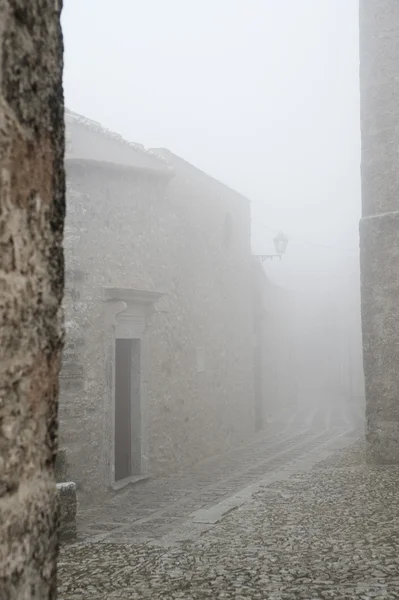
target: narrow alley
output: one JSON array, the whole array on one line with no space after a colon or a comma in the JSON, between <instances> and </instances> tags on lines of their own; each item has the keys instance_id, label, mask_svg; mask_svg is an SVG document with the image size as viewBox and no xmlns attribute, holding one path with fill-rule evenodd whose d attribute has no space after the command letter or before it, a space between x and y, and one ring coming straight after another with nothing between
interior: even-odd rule
<instances>
[{"instance_id":1,"label":"narrow alley","mask_svg":"<svg viewBox=\"0 0 399 600\"><path fill-rule=\"evenodd\" d=\"M399 0L285 0L121 1L111 4L104 1L0 0L0 475L0 600L399 600Z\"/></svg>"}]
</instances>

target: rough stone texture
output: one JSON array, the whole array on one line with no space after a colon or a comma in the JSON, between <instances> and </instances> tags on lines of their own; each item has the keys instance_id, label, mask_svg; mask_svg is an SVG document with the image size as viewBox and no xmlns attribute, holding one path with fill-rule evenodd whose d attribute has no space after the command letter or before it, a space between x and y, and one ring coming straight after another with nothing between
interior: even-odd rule
<instances>
[{"instance_id":1,"label":"rough stone texture","mask_svg":"<svg viewBox=\"0 0 399 600\"><path fill-rule=\"evenodd\" d=\"M398 557L399 523L397 516L399 505L398 466L365 466L362 441L309 469L282 478L259 489L249 501L227 514L214 526L203 527L198 533L183 541L167 545L144 543L139 539L85 543L64 548L61 555L59 595L66 600L113 599L124 600L145 599L202 600L207 598L225 600L328 600L393 600L399 598L399 561Z\"/></svg>"},{"instance_id":2,"label":"rough stone texture","mask_svg":"<svg viewBox=\"0 0 399 600\"><path fill-rule=\"evenodd\" d=\"M111 482L113 433L112 412L114 327L107 320L102 294L103 287L156 291L165 294L155 305L155 312L147 321L148 367L146 418L143 434L148 440L148 472L153 475L169 472L240 443L254 431L252 294L249 201L165 150L147 153L141 146L129 144L82 117L68 115L69 148L66 161L68 202L65 242L66 258L66 341L61 378L60 421L61 442L68 450L69 476L75 482L82 501L106 492ZM99 141L94 160L89 159L87 130ZM205 359L204 369L199 368L201 352Z\"/></svg>"},{"instance_id":3,"label":"rough stone texture","mask_svg":"<svg viewBox=\"0 0 399 600\"><path fill-rule=\"evenodd\" d=\"M399 3L395 0L365 0L360 3L360 58L362 153L362 182L363 216L360 226L361 257L362 310L366 399L368 456L373 460L384 463L399 463L399 350L398 309L399 287L399 168L398 159L399 131Z\"/></svg>"},{"instance_id":4,"label":"rough stone texture","mask_svg":"<svg viewBox=\"0 0 399 600\"><path fill-rule=\"evenodd\" d=\"M60 308L64 281L62 242L64 211L64 125L62 79L63 48L60 21L61 2L50 0L23 2L15 0L0 0L0 330L1 334L0 353L0 597L4 600L20 600L54 598L57 548L57 496L54 478L54 461L57 445L57 409L58 375L62 342L62 312Z\"/></svg>"},{"instance_id":5,"label":"rough stone texture","mask_svg":"<svg viewBox=\"0 0 399 600\"><path fill-rule=\"evenodd\" d=\"M72 482L64 482L62 483L57 483L57 488L59 497L60 505L59 534L61 541L70 541L76 539L76 520L77 502L76 485Z\"/></svg>"}]
</instances>

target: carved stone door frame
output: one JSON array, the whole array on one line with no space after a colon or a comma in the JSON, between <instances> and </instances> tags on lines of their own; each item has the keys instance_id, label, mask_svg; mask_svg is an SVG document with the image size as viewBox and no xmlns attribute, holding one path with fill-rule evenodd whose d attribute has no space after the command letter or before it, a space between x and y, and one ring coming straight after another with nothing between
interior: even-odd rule
<instances>
[{"instance_id":1,"label":"carved stone door frame","mask_svg":"<svg viewBox=\"0 0 399 600\"><path fill-rule=\"evenodd\" d=\"M102 296L105 306L105 343L107 382L104 397L104 404L108 444L109 468L109 478L110 486L114 489L119 489L130 483L148 477L147 394L149 370L147 330L148 317L154 312L154 303L163 295L159 293L132 289L116 288L103 288ZM135 339L140 341L140 403L141 421L140 442L141 452L140 461L141 467L139 475L132 475L120 481L115 481L115 339Z\"/></svg>"}]
</instances>

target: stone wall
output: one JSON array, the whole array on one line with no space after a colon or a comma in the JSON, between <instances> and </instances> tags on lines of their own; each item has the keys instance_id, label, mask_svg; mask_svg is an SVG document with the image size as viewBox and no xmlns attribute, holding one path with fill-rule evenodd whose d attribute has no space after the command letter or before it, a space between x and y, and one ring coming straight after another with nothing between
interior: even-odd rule
<instances>
[{"instance_id":1,"label":"stone wall","mask_svg":"<svg viewBox=\"0 0 399 600\"><path fill-rule=\"evenodd\" d=\"M150 351L153 357L152 365L154 376L150 386L150 448L152 448L154 469L170 469L189 464L202 457L220 452L244 440L253 433L255 426L253 376L253 346L252 265L250 241L250 206L248 200L168 151L155 150L169 162L176 173L167 190L176 225L174 232L166 230L168 247L173 239L175 246L169 249L169 264L173 269L170 279L162 282L167 292L161 307L169 313L155 315L150 335ZM205 363L203 372L198 373L197 350L203 348ZM173 386L166 384L172 376Z\"/></svg>"},{"instance_id":2,"label":"stone wall","mask_svg":"<svg viewBox=\"0 0 399 600\"><path fill-rule=\"evenodd\" d=\"M362 163L362 218L360 226L362 311L362 319L366 397L367 437L369 457L377 462L390 463L399 463L399 304L399 157L398 153L399 139L399 3L395 0L361 0L360 5L360 73L361 95Z\"/></svg>"},{"instance_id":3,"label":"stone wall","mask_svg":"<svg viewBox=\"0 0 399 600\"><path fill-rule=\"evenodd\" d=\"M112 332L106 323L102 289L106 287L145 289L157 289L161 282L155 276L157 270L162 277L167 242L166 235L162 236L161 221L167 218L165 192L166 181L139 171L107 164L73 160L66 163L67 175L67 217L65 231L66 275L65 312L66 341L60 380L61 389L60 406L60 441L67 448L70 479L75 482L82 501L87 497L103 493L110 484L112 432L111 377L106 352Z\"/></svg>"},{"instance_id":4,"label":"stone wall","mask_svg":"<svg viewBox=\"0 0 399 600\"><path fill-rule=\"evenodd\" d=\"M253 369L253 338L249 203L239 195L170 154L169 159L175 171L174 179L167 174L84 160L67 160L68 208L65 241L67 262L66 307L66 342L61 383L62 388L60 412L62 444L67 447L71 481L76 481L82 500L108 491L111 482L112 460L112 331L108 324L101 290L105 287L155 291L163 294L147 324L148 371L145 431L147 472L152 475L164 474L190 464L201 458L224 450L246 439L254 429Z\"/></svg>"},{"instance_id":5,"label":"stone wall","mask_svg":"<svg viewBox=\"0 0 399 600\"><path fill-rule=\"evenodd\" d=\"M0 310L0 441L0 597L5 600L56 598L57 512L57 495L54 477L54 459L57 447L57 410L58 376L62 338L62 321L60 307L64 282L62 241L64 210L64 114L62 84L62 38L60 26L60 3L48 0L24 2L0 0L0 42L1 64L0 91Z\"/></svg>"}]
</instances>

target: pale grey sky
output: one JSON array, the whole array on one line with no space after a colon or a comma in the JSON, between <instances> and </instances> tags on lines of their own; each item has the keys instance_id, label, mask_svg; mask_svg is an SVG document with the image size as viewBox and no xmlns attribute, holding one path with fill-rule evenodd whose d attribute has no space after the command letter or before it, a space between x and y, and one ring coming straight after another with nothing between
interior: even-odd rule
<instances>
[{"instance_id":1,"label":"pale grey sky","mask_svg":"<svg viewBox=\"0 0 399 600\"><path fill-rule=\"evenodd\" d=\"M357 225L360 214L360 153L358 70L358 0L112 0L65 0L63 19L65 42L65 93L67 106L148 147L166 147L249 197L253 202L253 245L256 252L272 251L273 228L281 228L292 238L282 265L270 265L271 271L288 274L311 265L345 261L347 254L310 246L306 242L352 248L357 246Z\"/></svg>"}]
</instances>

